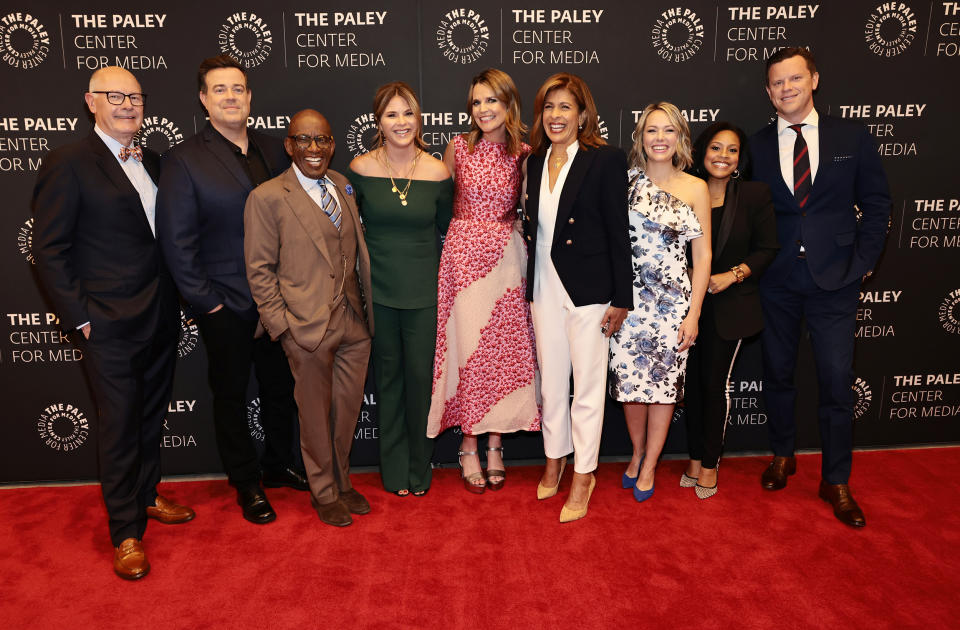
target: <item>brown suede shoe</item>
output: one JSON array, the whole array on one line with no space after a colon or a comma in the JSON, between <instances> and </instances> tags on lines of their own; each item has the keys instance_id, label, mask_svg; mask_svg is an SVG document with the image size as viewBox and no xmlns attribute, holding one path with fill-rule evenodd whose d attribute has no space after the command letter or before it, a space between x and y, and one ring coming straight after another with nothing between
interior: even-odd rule
<instances>
[{"instance_id":1,"label":"brown suede shoe","mask_svg":"<svg viewBox=\"0 0 960 630\"><path fill-rule=\"evenodd\" d=\"M764 489L773 491L783 489L787 484L787 477L796 473L796 458L793 456L788 457L774 456L771 462L762 474L761 480L761 484Z\"/></svg>"},{"instance_id":2,"label":"brown suede shoe","mask_svg":"<svg viewBox=\"0 0 960 630\"><path fill-rule=\"evenodd\" d=\"M315 509L321 521L327 524L339 527L344 527L352 524L352 518L348 509L342 500L338 499L325 504L319 504L313 496L311 496L311 503Z\"/></svg>"},{"instance_id":3,"label":"brown suede shoe","mask_svg":"<svg viewBox=\"0 0 960 630\"><path fill-rule=\"evenodd\" d=\"M829 484L825 481L821 480L818 493L821 498L831 504L836 518L845 524L854 527L865 527L865 522L864 514L852 496L848 484Z\"/></svg>"},{"instance_id":4,"label":"brown suede shoe","mask_svg":"<svg viewBox=\"0 0 960 630\"><path fill-rule=\"evenodd\" d=\"M368 514L371 510L369 503L359 492L352 488L347 491L341 491L340 498L351 514L361 515Z\"/></svg>"},{"instance_id":5,"label":"brown suede shoe","mask_svg":"<svg viewBox=\"0 0 960 630\"><path fill-rule=\"evenodd\" d=\"M115 548L114 563L114 571L120 577L127 580L136 580L144 577L149 573L150 567L140 540L133 538L127 538L121 542L120 546Z\"/></svg>"},{"instance_id":6,"label":"brown suede shoe","mask_svg":"<svg viewBox=\"0 0 960 630\"><path fill-rule=\"evenodd\" d=\"M174 503L161 495L157 495L154 505L146 507L146 513L147 517L155 519L164 524L176 524L188 522L195 517L195 512L191 508Z\"/></svg>"}]
</instances>

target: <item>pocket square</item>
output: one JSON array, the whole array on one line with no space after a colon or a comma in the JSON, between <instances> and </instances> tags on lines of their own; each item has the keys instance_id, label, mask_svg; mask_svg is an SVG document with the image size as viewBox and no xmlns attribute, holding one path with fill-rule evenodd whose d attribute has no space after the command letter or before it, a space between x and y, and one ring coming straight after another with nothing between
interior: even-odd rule
<instances>
[{"instance_id":1,"label":"pocket square","mask_svg":"<svg viewBox=\"0 0 960 630\"><path fill-rule=\"evenodd\" d=\"M851 155L836 155L838 156L834 156L833 161L836 162L841 162L849 160L850 160L854 157Z\"/></svg>"}]
</instances>

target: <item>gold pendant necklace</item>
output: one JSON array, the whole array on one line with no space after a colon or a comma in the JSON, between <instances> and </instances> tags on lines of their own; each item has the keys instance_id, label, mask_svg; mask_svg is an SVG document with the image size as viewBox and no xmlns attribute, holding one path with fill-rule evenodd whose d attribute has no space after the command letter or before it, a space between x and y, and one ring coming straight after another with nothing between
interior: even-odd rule
<instances>
[{"instance_id":1,"label":"gold pendant necklace","mask_svg":"<svg viewBox=\"0 0 960 630\"><path fill-rule=\"evenodd\" d=\"M418 148L417 153L407 177L407 183L403 190L399 190L394 179L391 165L385 148L382 148L381 155L384 165L392 184L391 192L397 194L401 202L401 205L405 207L409 204L406 199L412 184L413 175L422 152Z\"/></svg>"}]
</instances>

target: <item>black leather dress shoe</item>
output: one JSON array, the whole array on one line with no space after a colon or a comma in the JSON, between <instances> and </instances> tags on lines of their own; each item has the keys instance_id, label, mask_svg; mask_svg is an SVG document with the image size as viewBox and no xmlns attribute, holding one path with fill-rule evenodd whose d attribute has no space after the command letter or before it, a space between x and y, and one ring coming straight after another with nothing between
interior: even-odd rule
<instances>
[{"instance_id":1,"label":"black leather dress shoe","mask_svg":"<svg viewBox=\"0 0 960 630\"><path fill-rule=\"evenodd\" d=\"M273 510L263 490L260 486L251 486L243 488L238 488L237 493L238 497L237 502L241 506L244 518L249 521L256 524L264 524L272 522L276 519L276 514Z\"/></svg>"},{"instance_id":2,"label":"black leather dress shoe","mask_svg":"<svg viewBox=\"0 0 960 630\"><path fill-rule=\"evenodd\" d=\"M288 467L283 469L267 470L263 470L262 485L269 488L288 487L298 490L305 491L309 490L309 486L305 474Z\"/></svg>"},{"instance_id":3,"label":"black leather dress shoe","mask_svg":"<svg viewBox=\"0 0 960 630\"><path fill-rule=\"evenodd\" d=\"M779 490L784 488L787 484L787 477L796 473L796 460L794 456L787 457L779 456L774 456L771 462L763 473L761 479L761 484L764 489L769 490Z\"/></svg>"},{"instance_id":4,"label":"black leather dress shoe","mask_svg":"<svg viewBox=\"0 0 960 630\"><path fill-rule=\"evenodd\" d=\"M845 524L854 527L865 527L865 516L854 499L847 484L830 484L825 481L821 480L818 496L832 505L835 517Z\"/></svg>"}]
</instances>

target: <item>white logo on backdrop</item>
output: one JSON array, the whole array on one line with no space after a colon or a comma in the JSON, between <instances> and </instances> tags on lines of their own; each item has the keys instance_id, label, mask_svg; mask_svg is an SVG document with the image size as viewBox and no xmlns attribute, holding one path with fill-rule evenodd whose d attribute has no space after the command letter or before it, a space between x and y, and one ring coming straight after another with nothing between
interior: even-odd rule
<instances>
[{"instance_id":1,"label":"white logo on backdrop","mask_svg":"<svg viewBox=\"0 0 960 630\"><path fill-rule=\"evenodd\" d=\"M59 402L51 404L44 408L37 421L37 428L40 438L47 446L56 451L67 452L76 450L84 444L89 436L90 428L89 423L83 411L71 404Z\"/></svg>"},{"instance_id":2,"label":"white logo on backdrop","mask_svg":"<svg viewBox=\"0 0 960 630\"><path fill-rule=\"evenodd\" d=\"M38 67L46 58L50 50L50 37L45 27L33 16L28 13L12 12L0 17L0 46L2 46L2 60L11 67L27 69Z\"/></svg>"},{"instance_id":3,"label":"white logo on backdrop","mask_svg":"<svg viewBox=\"0 0 960 630\"><path fill-rule=\"evenodd\" d=\"M377 125L373 113L366 113L355 118L351 123L346 134L347 146L349 150L354 157L358 157L376 148L376 141Z\"/></svg>"},{"instance_id":4,"label":"white logo on backdrop","mask_svg":"<svg viewBox=\"0 0 960 630\"><path fill-rule=\"evenodd\" d=\"M221 26L218 33L218 43L220 51L233 57L245 68L252 68L260 65L269 57L273 46L273 36L268 24L264 22L263 18L252 12L236 12L229 16Z\"/></svg>"},{"instance_id":5,"label":"white logo on backdrop","mask_svg":"<svg viewBox=\"0 0 960 630\"><path fill-rule=\"evenodd\" d=\"M490 45L490 31L481 15L473 9L460 8L447 11L442 15L436 30L436 39L437 45L444 57L453 63L466 64L478 61L484 54Z\"/></svg>"},{"instance_id":6,"label":"white logo on backdrop","mask_svg":"<svg viewBox=\"0 0 960 630\"><path fill-rule=\"evenodd\" d=\"M704 34L704 26L702 20L693 10L681 7L675 7L662 12L656 20L651 30L651 42L658 56L663 60L677 63L687 61L696 55L703 46Z\"/></svg>"},{"instance_id":7,"label":"white logo on backdrop","mask_svg":"<svg viewBox=\"0 0 960 630\"><path fill-rule=\"evenodd\" d=\"M906 50L916 38L918 26L916 16L909 6L901 2L884 2L876 7L869 15L864 28L865 41L870 51L879 56L890 57L898 55Z\"/></svg>"}]
</instances>

